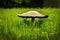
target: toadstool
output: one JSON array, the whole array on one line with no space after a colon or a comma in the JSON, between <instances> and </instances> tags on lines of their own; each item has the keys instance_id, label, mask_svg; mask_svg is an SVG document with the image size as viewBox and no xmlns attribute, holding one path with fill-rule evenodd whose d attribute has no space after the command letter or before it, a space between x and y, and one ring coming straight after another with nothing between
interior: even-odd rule
<instances>
[{"instance_id":1,"label":"toadstool","mask_svg":"<svg viewBox=\"0 0 60 40\"><path fill-rule=\"evenodd\" d=\"M32 24L34 24L35 17L36 18L47 18L49 16L45 15L44 15L36 11L30 11L22 14L18 14L18 17L27 18L32 18L31 22L32 20Z\"/></svg>"}]
</instances>

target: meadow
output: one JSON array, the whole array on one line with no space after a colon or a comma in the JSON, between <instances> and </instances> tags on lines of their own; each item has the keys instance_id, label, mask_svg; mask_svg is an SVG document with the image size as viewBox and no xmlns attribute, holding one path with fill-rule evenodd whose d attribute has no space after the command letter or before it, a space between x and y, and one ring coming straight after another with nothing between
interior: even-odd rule
<instances>
[{"instance_id":1,"label":"meadow","mask_svg":"<svg viewBox=\"0 0 60 40\"><path fill-rule=\"evenodd\" d=\"M10 8L3 9L5 8L0 8L0 40L60 40L59 36L60 38L60 30L59 32L60 28L60 9L58 8L42 8L44 9L36 8L14 8L8 9ZM17 14L22 14L22 13L30 11L31 10L35 10L43 14L48 15L48 18L36 18L35 20L35 24L33 27L31 24L31 18L25 19L17 16Z\"/></svg>"}]
</instances>

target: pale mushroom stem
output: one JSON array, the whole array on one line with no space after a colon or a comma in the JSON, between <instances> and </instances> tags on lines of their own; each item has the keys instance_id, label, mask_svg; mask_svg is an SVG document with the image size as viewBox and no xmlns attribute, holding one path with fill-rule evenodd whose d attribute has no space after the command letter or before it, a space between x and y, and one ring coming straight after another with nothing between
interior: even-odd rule
<instances>
[{"instance_id":1,"label":"pale mushroom stem","mask_svg":"<svg viewBox=\"0 0 60 40\"><path fill-rule=\"evenodd\" d=\"M35 18L31 18L33 19L30 21L32 21L32 25L35 25L35 20L34 22Z\"/></svg>"}]
</instances>

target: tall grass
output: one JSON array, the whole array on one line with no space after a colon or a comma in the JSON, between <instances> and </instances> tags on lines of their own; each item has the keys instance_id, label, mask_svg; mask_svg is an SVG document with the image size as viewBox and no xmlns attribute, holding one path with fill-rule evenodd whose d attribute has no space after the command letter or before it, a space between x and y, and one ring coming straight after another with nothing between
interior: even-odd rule
<instances>
[{"instance_id":1,"label":"tall grass","mask_svg":"<svg viewBox=\"0 0 60 40\"><path fill-rule=\"evenodd\" d=\"M36 8L18 8L6 9L0 8L0 36L1 34L0 39L3 40L50 40L48 39L52 40L55 40L55 38L54 36L57 35L54 33L59 33L59 29L60 30L59 28L60 20L59 20L60 18L59 13L60 13L60 9L54 8L42 8L44 9ZM37 18L35 19L35 23L34 28L31 24L31 20L29 17L28 19L20 18L16 15L19 14L21 14L25 12L30 11L31 10L35 10L43 14L48 15L48 18ZM57 31L57 29L58 29L58 30ZM54 39L53 39L53 38L54 38Z\"/></svg>"}]
</instances>

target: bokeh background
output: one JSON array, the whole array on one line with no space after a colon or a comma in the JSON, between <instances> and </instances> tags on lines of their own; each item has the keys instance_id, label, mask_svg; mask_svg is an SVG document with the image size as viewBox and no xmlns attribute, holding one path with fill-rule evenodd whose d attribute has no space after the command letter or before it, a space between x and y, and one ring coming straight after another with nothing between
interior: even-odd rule
<instances>
[{"instance_id":1,"label":"bokeh background","mask_svg":"<svg viewBox=\"0 0 60 40\"><path fill-rule=\"evenodd\" d=\"M60 7L59 3L60 5L60 0L0 0L0 7L50 7L54 8L52 7L59 8Z\"/></svg>"},{"instance_id":2,"label":"bokeh background","mask_svg":"<svg viewBox=\"0 0 60 40\"><path fill-rule=\"evenodd\" d=\"M60 0L0 0L0 40L60 40ZM35 26L31 25L31 18L25 19L27 18L22 18L17 16L17 14L21 14L32 10L37 11L42 14L47 15L48 15L48 18L36 18L35 21L35 25L33 25Z\"/></svg>"}]
</instances>

